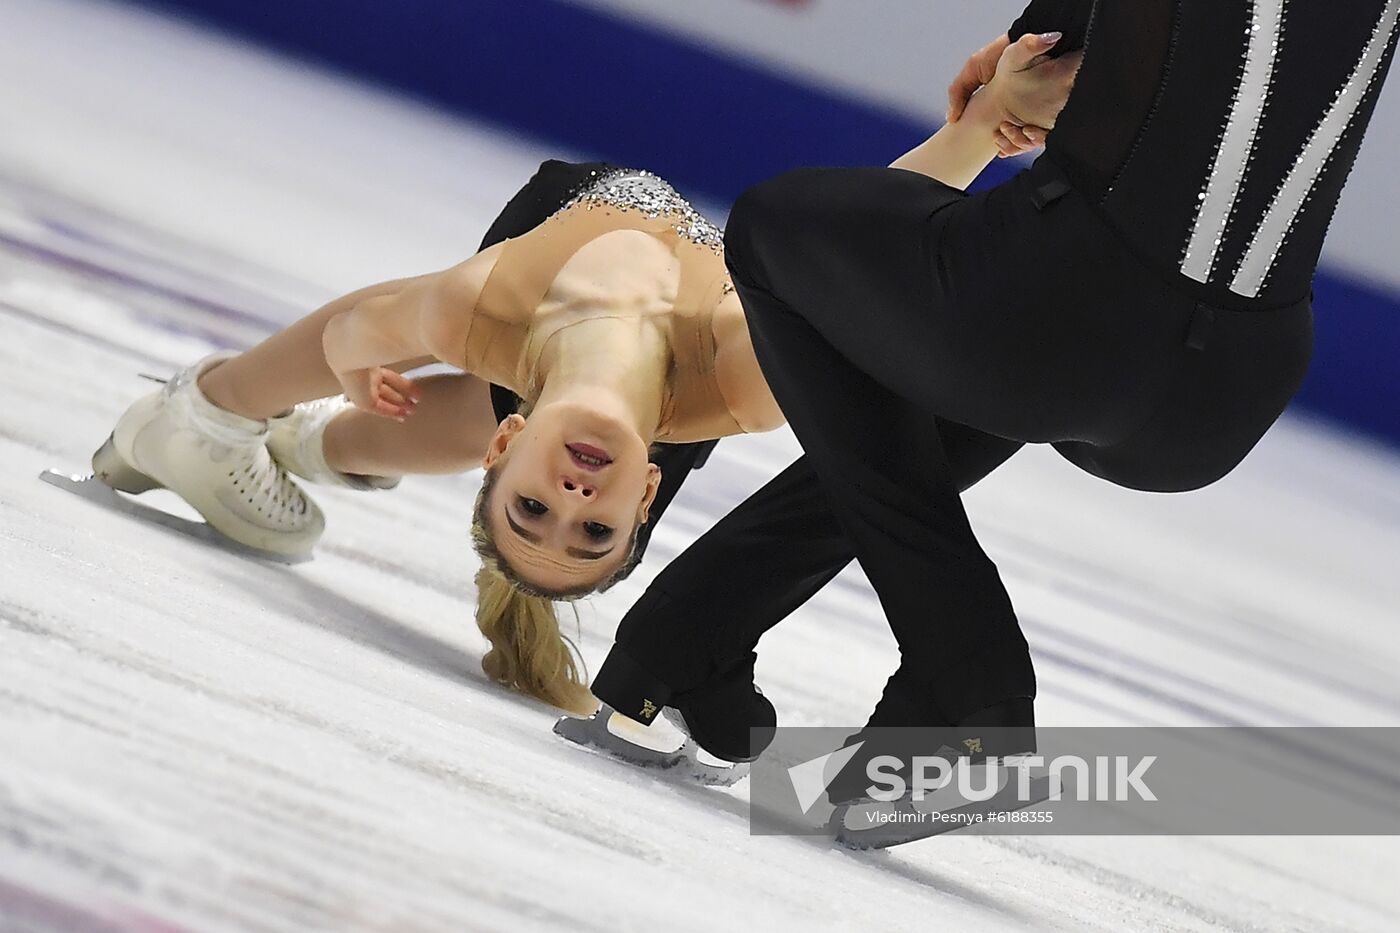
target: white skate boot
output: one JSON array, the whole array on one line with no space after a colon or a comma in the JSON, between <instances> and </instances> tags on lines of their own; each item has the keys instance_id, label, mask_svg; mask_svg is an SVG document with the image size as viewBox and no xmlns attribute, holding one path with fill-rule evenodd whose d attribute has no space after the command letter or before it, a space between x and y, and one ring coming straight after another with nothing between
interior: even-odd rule
<instances>
[{"instance_id":1,"label":"white skate boot","mask_svg":"<svg viewBox=\"0 0 1400 933\"><path fill-rule=\"evenodd\" d=\"M275 461L287 471L312 482L365 491L396 488L401 478L341 473L326 463L323 442L326 428L338 415L355 407L343 396L336 396L298 404L290 413L271 420L267 446Z\"/></svg>"},{"instance_id":2,"label":"white skate boot","mask_svg":"<svg viewBox=\"0 0 1400 933\"><path fill-rule=\"evenodd\" d=\"M267 422L244 418L213 405L196 385L199 374L234 354L210 356L176 375L163 390L138 400L122 415L109 439L93 456L94 475L111 488L134 494L165 486L179 495L206 519L209 525L239 544L276 555L301 556L310 551L324 531L324 514L272 458L266 446L269 431Z\"/></svg>"}]
</instances>

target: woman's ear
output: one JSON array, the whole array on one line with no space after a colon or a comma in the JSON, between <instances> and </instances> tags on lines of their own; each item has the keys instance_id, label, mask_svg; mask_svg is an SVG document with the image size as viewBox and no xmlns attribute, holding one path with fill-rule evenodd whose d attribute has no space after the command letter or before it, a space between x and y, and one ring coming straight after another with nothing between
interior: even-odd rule
<instances>
[{"instance_id":1,"label":"woman's ear","mask_svg":"<svg viewBox=\"0 0 1400 933\"><path fill-rule=\"evenodd\" d=\"M511 443L524 429L526 425L526 419L518 414L511 414L500 423L488 446L482 462L483 469L489 470L506 451Z\"/></svg>"},{"instance_id":2,"label":"woman's ear","mask_svg":"<svg viewBox=\"0 0 1400 933\"><path fill-rule=\"evenodd\" d=\"M649 463L646 485L639 507L637 522L646 523L649 519L649 510L658 493L662 474L660 467L654 463Z\"/></svg>"}]
</instances>

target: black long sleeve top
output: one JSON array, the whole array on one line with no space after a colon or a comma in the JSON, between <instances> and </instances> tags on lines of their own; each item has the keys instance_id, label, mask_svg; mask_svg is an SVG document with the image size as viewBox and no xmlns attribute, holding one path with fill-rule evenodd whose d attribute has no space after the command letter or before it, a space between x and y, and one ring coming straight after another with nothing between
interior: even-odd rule
<instances>
[{"instance_id":1,"label":"black long sleeve top","mask_svg":"<svg viewBox=\"0 0 1400 933\"><path fill-rule=\"evenodd\" d=\"M1058 31L1063 33L1064 37L1051 54L1055 57L1084 48L1095 0L1033 0L1026 10L1013 24L1007 34L1013 42L1028 34Z\"/></svg>"}]
</instances>

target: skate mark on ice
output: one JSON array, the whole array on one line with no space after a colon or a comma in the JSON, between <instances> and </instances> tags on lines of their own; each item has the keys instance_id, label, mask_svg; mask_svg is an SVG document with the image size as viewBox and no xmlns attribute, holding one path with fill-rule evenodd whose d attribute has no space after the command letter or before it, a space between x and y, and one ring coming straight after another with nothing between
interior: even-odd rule
<instances>
[{"instance_id":1,"label":"skate mark on ice","mask_svg":"<svg viewBox=\"0 0 1400 933\"><path fill-rule=\"evenodd\" d=\"M218 317L252 325L269 332L280 326L271 319L237 307L156 282L138 275L65 253L59 250L26 241L0 232L0 244L14 252L58 266L70 272L76 272L149 293Z\"/></svg>"},{"instance_id":2,"label":"skate mark on ice","mask_svg":"<svg viewBox=\"0 0 1400 933\"><path fill-rule=\"evenodd\" d=\"M1093 861L1049 848L1040 837L983 836L989 844L1036 862L1059 869L1072 876L1091 881L1094 886L1114 892L1129 902L1147 902L1209 927L1240 933L1258 933L1262 929L1278 929L1272 923L1266 927L1254 919L1231 916L1133 876L1108 868L1101 862ZM1241 907L1264 913L1263 908L1277 909L1276 903L1257 903ZM1315 917L1310 917L1295 928L1320 931ZM1165 929L1179 928L1181 924L1169 924L1161 917L1157 922ZM1329 927L1338 931L1345 927Z\"/></svg>"},{"instance_id":3,"label":"skate mark on ice","mask_svg":"<svg viewBox=\"0 0 1400 933\"><path fill-rule=\"evenodd\" d=\"M303 563L313 559L311 554L288 556L272 554L242 545L226 537L204 522L192 521L134 501L121 495L94 477L65 474L49 469L38 475L43 482L101 506L247 558L260 562L285 565Z\"/></svg>"},{"instance_id":4,"label":"skate mark on ice","mask_svg":"<svg viewBox=\"0 0 1400 933\"><path fill-rule=\"evenodd\" d=\"M146 364L162 369L178 369L181 363L152 355L130 346L120 343L71 325L51 320L41 315L5 302L0 302L0 313L21 319L62 335L72 337L106 350L134 357ZM183 331L183 335L191 335L191 331Z\"/></svg>"},{"instance_id":5,"label":"skate mark on ice","mask_svg":"<svg viewBox=\"0 0 1400 933\"><path fill-rule=\"evenodd\" d=\"M1205 604L1136 576L1129 581L1136 592L1131 596L1114 591L1104 582L1123 578L1111 567L1078 555L1067 554L999 527L991 536L1023 551L1022 555L999 554L998 561L1008 575L1035 582L1057 592L1119 616L1149 623L1155 630L1174 634L1194 645L1218 646L1219 653L1234 658L1247 652L1262 668L1274 669L1391 712L1400 712L1400 696L1380 691L1357 682L1279 655L1274 649L1282 637L1278 626L1254 620L1233 608ZM1280 709L1200 680L1181 675L1118 652L1120 658L1141 667L1151 666L1165 677L1192 683L1200 689L1274 715L1283 715ZM1109 650L1106 645L1071 633L1068 629L1039 620L1036 626L1062 640L1092 647L1095 652ZM1216 624L1194 624L1186 620L1193 618L1212 619ZM1247 629L1251 637L1231 637L1237 629ZM1343 660L1351 671L1358 660L1349 656ZM1314 651L1316 647L1295 642L1300 650ZM1179 612L1164 611L1160 606L1179 607Z\"/></svg>"}]
</instances>

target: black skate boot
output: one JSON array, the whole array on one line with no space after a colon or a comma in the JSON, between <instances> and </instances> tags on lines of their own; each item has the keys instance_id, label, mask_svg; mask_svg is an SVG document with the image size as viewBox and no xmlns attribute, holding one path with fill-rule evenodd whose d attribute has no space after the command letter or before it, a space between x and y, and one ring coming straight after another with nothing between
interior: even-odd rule
<instances>
[{"instance_id":1,"label":"black skate boot","mask_svg":"<svg viewBox=\"0 0 1400 933\"><path fill-rule=\"evenodd\" d=\"M597 713L584 719L565 717L556 722L554 731L568 741L601 750L633 765L657 769L671 776L714 786L730 786L747 775L747 763L758 757L771 741L776 727L776 711L753 682L753 657L700 687L679 694L653 676L620 648L615 647L591 687L603 704ZM682 746L672 751L659 751L629 740L610 728L616 714L648 727L661 715L684 735ZM700 756L702 751L718 761L706 762Z\"/></svg>"},{"instance_id":2,"label":"black skate boot","mask_svg":"<svg viewBox=\"0 0 1400 933\"><path fill-rule=\"evenodd\" d=\"M1050 798L1049 780L1032 775L1023 781L1014 762L1036 751L1033 700L1018 697L971 714L955 724L920 727L871 726L849 737L843 748L857 748L828 786L828 799L836 808L827 825L838 845L856 849L885 848L923 839L989 819L993 814L1022 809ZM976 791L971 797L962 796L962 772L969 774L966 783ZM888 766L870 767L886 755Z\"/></svg>"}]
</instances>

